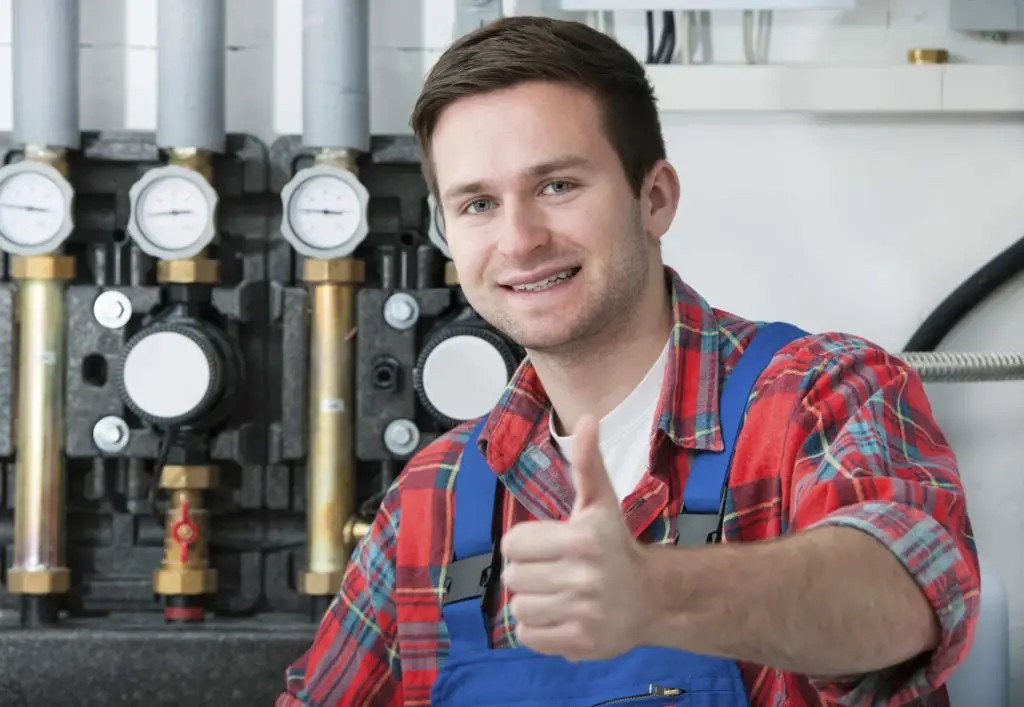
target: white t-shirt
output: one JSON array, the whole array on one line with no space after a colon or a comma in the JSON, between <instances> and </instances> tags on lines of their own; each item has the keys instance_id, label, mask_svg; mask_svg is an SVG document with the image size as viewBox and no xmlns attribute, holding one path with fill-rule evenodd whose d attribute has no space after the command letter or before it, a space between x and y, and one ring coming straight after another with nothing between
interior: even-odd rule
<instances>
[{"instance_id":1,"label":"white t-shirt","mask_svg":"<svg viewBox=\"0 0 1024 707\"><path fill-rule=\"evenodd\" d=\"M650 455L650 439L668 360L669 346L667 342L660 356L637 387L615 408L599 422L599 447L603 461L620 502L636 489L646 472ZM550 432L555 445L570 464L572 460L572 436L561 436L556 433L552 414Z\"/></svg>"}]
</instances>

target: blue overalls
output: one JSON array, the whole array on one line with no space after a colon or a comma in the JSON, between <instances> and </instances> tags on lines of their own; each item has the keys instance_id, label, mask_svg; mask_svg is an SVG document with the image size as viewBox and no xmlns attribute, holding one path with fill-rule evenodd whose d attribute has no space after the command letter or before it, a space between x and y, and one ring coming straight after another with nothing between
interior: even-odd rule
<instances>
[{"instance_id":1,"label":"blue overalls","mask_svg":"<svg viewBox=\"0 0 1024 707\"><path fill-rule=\"evenodd\" d=\"M433 687L431 703L433 707L592 707L617 704L651 707L749 707L748 695L736 662L667 648L641 647L610 660L573 663L562 658L535 653L527 648L491 649L484 603L489 589L496 585L501 565L494 509L500 507L503 488L479 451L477 440L485 422L478 423L467 443L455 481L454 559L449 568L443 612L450 639L450 653ZM774 323L760 329L723 388L720 413L724 451L699 453L694 460L684 492L684 511L678 518L675 542L692 545L719 541L731 458L753 385L779 349L805 333L789 324Z\"/></svg>"}]
</instances>

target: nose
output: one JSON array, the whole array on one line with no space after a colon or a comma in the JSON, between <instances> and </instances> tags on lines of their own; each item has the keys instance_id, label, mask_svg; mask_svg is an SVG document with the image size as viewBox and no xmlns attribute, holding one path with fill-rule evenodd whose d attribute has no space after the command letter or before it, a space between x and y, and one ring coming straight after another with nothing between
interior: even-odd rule
<instances>
[{"instance_id":1,"label":"nose","mask_svg":"<svg viewBox=\"0 0 1024 707\"><path fill-rule=\"evenodd\" d=\"M505 203L503 210L498 245L499 252L510 260L520 259L547 245L550 240L550 232L544 220L542 210L528 203Z\"/></svg>"}]
</instances>

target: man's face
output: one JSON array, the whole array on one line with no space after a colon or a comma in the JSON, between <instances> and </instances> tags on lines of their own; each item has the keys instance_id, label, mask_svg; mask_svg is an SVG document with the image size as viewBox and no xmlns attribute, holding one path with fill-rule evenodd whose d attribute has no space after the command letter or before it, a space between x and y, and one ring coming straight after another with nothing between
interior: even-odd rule
<instances>
[{"instance_id":1,"label":"man's face","mask_svg":"<svg viewBox=\"0 0 1024 707\"><path fill-rule=\"evenodd\" d=\"M621 328L624 316L630 315L655 259L658 235L646 236L640 202L633 196L620 162L602 127L599 103L587 92L568 85L538 82L459 100L444 111L432 137L432 155L447 240L464 291L471 305L490 323L533 352L565 350Z\"/></svg>"}]
</instances>

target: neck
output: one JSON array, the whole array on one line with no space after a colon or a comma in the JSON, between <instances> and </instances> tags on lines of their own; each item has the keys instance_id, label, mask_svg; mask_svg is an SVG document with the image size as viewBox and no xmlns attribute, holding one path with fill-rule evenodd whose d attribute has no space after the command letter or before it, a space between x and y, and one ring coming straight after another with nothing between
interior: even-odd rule
<instances>
[{"instance_id":1,"label":"neck","mask_svg":"<svg viewBox=\"0 0 1024 707\"><path fill-rule=\"evenodd\" d=\"M571 434L580 418L590 413L600 420L624 400L643 379L660 355L666 343L673 322L670 298L663 269L659 267L654 271L626 322L614 322L574 348L573 352L545 353L530 353L531 361L551 403L557 432L562 435Z\"/></svg>"}]
</instances>

